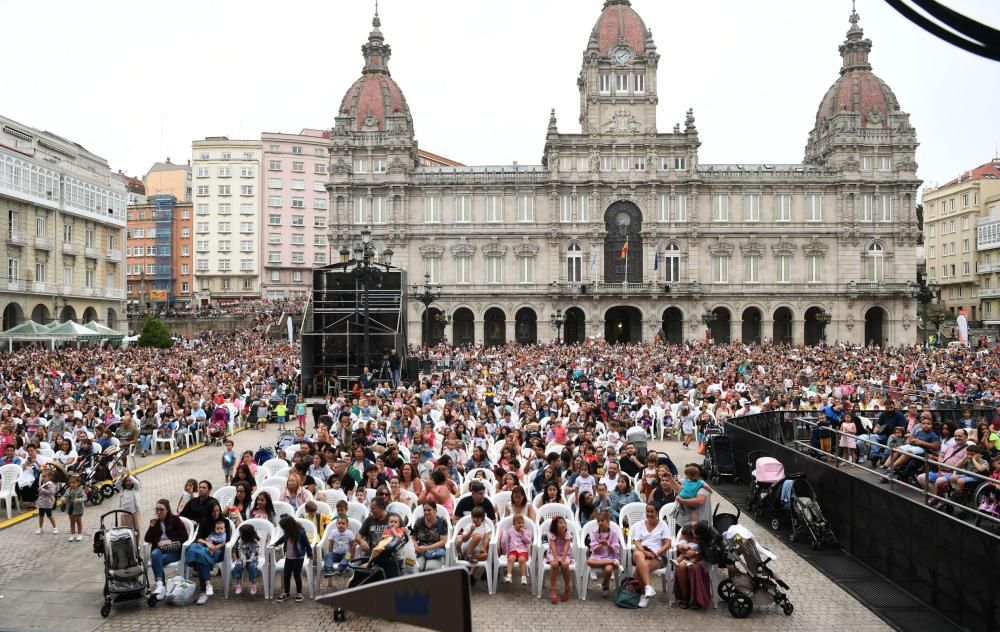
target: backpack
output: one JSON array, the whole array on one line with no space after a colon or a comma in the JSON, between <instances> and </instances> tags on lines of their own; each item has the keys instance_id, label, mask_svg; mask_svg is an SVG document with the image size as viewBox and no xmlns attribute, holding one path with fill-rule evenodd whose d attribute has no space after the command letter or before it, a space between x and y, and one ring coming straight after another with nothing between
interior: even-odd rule
<instances>
[{"instance_id":1,"label":"backpack","mask_svg":"<svg viewBox=\"0 0 1000 632\"><path fill-rule=\"evenodd\" d=\"M632 609L637 609L639 601L644 592L640 582L633 577L625 577L621 582L615 598L615 605L621 608Z\"/></svg>"},{"instance_id":2,"label":"backpack","mask_svg":"<svg viewBox=\"0 0 1000 632\"><path fill-rule=\"evenodd\" d=\"M176 575L168 580L165 587L166 593L164 599L166 603L177 606L182 606L191 604L196 600L197 590L197 584Z\"/></svg>"}]
</instances>

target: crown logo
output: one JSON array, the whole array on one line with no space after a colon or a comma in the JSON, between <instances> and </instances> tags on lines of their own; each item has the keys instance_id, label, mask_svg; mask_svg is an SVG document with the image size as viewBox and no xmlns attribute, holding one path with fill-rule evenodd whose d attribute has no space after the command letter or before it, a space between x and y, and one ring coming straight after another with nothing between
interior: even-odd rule
<instances>
[{"instance_id":1,"label":"crown logo","mask_svg":"<svg viewBox=\"0 0 1000 632\"><path fill-rule=\"evenodd\" d=\"M395 600L396 614L403 615L408 615L427 616L429 609L430 597L428 593L397 593L395 595Z\"/></svg>"}]
</instances>

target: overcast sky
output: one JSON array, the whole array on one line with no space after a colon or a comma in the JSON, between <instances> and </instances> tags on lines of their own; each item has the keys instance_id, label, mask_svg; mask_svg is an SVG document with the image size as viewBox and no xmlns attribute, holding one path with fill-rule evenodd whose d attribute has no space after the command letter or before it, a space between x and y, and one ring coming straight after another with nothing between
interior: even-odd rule
<instances>
[{"instance_id":1,"label":"overcast sky","mask_svg":"<svg viewBox=\"0 0 1000 632\"><path fill-rule=\"evenodd\" d=\"M8 54L0 101L2 113L25 124L60 134L107 158L114 169L142 176L153 162L170 156L176 163L190 158L192 140L212 135L259 139L260 133L331 127L341 99L362 68L360 48L370 30L374 0L285 1L229 0L118 1L37 0L5 3L4 47ZM576 82L588 37L600 12L603 0L380 0L381 28L393 52L389 65L410 106L420 147L467 164L539 164L550 107L556 109L561 132L578 132L579 97ZM700 162L799 162L822 95L837 77L840 59L837 49L848 28L849 0L705 0L698 2L633 0L633 6L652 30L660 54L658 128L667 133L693 106L701 139ZM919 134L918 174L927 183L942 182L993 157L1000 140L1000 65L950 46L917 28L880 0L857 0L861 24L873 44L873 69L894 91ZM1000 2L989 0L946 0L946 4L993 26L1000 24Z\"/></svg>"}]
</instances>

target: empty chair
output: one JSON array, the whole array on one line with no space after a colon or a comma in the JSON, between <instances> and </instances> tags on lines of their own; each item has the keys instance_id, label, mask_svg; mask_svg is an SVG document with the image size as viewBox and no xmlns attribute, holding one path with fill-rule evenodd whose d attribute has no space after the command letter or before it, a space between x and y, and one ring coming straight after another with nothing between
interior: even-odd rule
<instances>
[{"instance_id":1,"label":"empty chair","mask_svg":"<svg viewBox=\"0 0 1000 632\"><path fill-rule=\"evenodd\" d=\"M348 516L363 523L369 513L369 509L364 505L355 501L348 501Z\"/></svg>"},{"instance_id":2,"label":"empty chair","mask_svg":"<svg viewBox=\"0 0 1000 632\"><path fill-rule=\"evenodd\" d=\"M20 511L19 499L16 494L16 483L21 474L22 470L21 466L16 464L10 464L0 467L0 502L5 503L8 521L12 515L11 509L13 504L17 504L18 510Z\"/></svg>"},{"instance_id":3,"label":"empty chair","mask_svg":"<svg viewBox=\"0 0 1000 632\"><path fill-rule=\"evenodd\" d=\"M272 476L282 469L286 469L290 466L284 461L277 458L272 458L260 465L258 469L264 469Z\"/></svg>"},{"instance_id":4,"label":"empty chair","mask_svg":"<svg viewBox=\"0 0 1000 632\"><path fill-rule=\"evenodd\" d=\"M219 488L213 492L213 496L218 502L224 513L232 505L235 500L236 494L236 486L228 485Z\"/></svg>"},{"instance_id":5,"label":"empty chair","mask_svg":"<svg viewBox=\"0 0 1000 632\"><path fill-rule=\"evenodd\" d=\"M287 482L286 478L274 476L266 479L261 483L259 484L258 489L268 487L277 489L279 492L285 489Z\"/></svg>"},{"instance_id":6,"label":"empty chair","mask_svg":"<svg viewBox=\"0 0 1000 632\"><path fill-rule=\"evenodd\" d=\"M632 524L637 524L645 519L645 513L646 503L642 502L631 502L622 507L619 513L619 518L618 522L620 527L624 530L627 525Z\"/></svg>"}]
</instances>

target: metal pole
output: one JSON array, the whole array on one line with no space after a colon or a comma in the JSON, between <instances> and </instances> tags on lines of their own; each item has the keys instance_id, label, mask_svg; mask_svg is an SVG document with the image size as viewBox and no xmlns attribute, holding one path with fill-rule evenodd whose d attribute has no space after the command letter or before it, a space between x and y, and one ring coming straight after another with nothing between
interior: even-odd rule
<instances>
[{"instance_id":1,"label":"metal pole","mask_svg":"<svg viewBox=\"0 0 1000 632\"><path fill-rule=\"evenodd\" d=\"M363 352L364 366L370 366L369 357L370 350L369 347L370 326L369 311L369 287L370 279L368 275L371 271L365 268L364 284L364 336L363 340L364 344Z\"/></svg>"}]
</instances>

